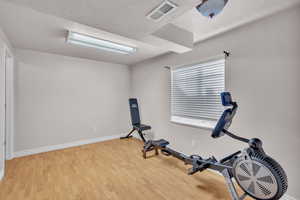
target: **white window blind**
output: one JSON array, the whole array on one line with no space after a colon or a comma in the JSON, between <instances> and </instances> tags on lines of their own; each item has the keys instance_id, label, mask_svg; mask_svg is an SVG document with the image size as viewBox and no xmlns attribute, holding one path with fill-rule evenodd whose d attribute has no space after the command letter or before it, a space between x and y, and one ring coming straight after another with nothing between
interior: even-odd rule
<instances>
[{"instance_id":1,"label":"white window blind","mask_svg":"<svg viewBox=\"0 0 300 200\"><path fill-rule=\"evenodd\" d=\"M213 128L217 120L223 111L223 107L221 103L220 93L224 91L224 85L225 58L220 60L216 60L194 65L177 68L171 70L171 121L208 128Z\"/></svg>"}]
</instances>

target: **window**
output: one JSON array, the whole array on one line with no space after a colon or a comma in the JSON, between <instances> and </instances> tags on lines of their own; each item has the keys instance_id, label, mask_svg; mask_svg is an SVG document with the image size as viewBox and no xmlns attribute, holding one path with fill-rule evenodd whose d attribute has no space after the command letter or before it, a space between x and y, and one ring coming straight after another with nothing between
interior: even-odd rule
<instances>
[{"instance_id":1,"label":"window","mask_svg":"<svg viewBox=\"0 0 300 200\"><path fill-rule=\"evenodd\" d=\"M223 111L223 107L221 103L220 93L224 91L224 77L225 59L221 59L198 64L190 66L179 67L171 70L171 121L178 123L207 128L213 128Z\"/></svg>"}]
</instances>

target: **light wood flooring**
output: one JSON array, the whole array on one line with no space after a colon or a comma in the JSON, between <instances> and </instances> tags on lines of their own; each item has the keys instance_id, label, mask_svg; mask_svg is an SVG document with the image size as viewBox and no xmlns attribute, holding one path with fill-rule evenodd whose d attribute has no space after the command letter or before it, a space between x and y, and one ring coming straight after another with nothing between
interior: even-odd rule
<instances>
[{"instance_id":1,"label":"light wood flooring","mask_svg":"<svg viewBox=\"0 0 300 200\"><path fill-rule=\"evenodd\" d=\"M174 158L161 155L152 157L145 160L142 157L141 151L142 143L135 139L127 139L125 140L114 140L93 144L29 156L14 159L6 162L6 174L4 179L0 183L0 200L226 200L230 200L229 194L222 176L217 175L213 172L207 171L190 176L187 175L187 167L182 162Z\"/></svg>"}]
</instances>

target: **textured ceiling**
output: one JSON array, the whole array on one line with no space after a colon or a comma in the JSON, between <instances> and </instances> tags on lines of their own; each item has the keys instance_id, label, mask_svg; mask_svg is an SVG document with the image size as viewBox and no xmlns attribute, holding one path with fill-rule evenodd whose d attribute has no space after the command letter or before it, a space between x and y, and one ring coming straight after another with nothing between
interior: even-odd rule
<instances>
[{"instance_id":1,"label":"textured ceiling","mask_svg":"<svg viewBox=\"0 0 300 200\"><path fill-rule=\"evenodd\" d=\"M219 15L212 19L204 17L196 11L195 6L202 0L173 0L179 7L176 11L171 14L158 23L148 20L145 16L156 6L163 0L124 0L120 1L112 0L108 1L88 0L0 0L0 26L6 34L14 47L83 58L118 63L131 64L166 53L170 51L170 42L164 42L153 37L152 33L157 31L167 24L171 23L194 34L194 42L197 42L274 13L286 8L296 5L300 0L258 0L252 1L230 0L223 12ZM137 52L131 55L124 55L88 48L67 44L65 42L67 30L71 30L88 34L105 39L111 40L135 46L138 48Z\"/></svg>"}]
</instances>

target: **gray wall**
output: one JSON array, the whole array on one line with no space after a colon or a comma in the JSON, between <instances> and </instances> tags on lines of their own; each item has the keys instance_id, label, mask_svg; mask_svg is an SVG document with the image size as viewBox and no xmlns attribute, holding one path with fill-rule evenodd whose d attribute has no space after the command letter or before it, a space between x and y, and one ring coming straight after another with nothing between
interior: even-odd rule
<instances>
[{"instance_id":1,"label":"gray wall","mask_svg":"<svg viewBox=\"0 0 300 200\"><path fill-rule=\"evenodd\" d=\"M265 150L281 163L288 173L289 181L289 194L300 199L299 181L300 177L299 173L300 165L299 155L300 151L300 57L300 8L298 7L240 28L203 42L197 45L192 52L180 55L170 54L149 60L132 66L132 96L139 98L143 123L152 125L155 138L165 138L170 141L173 147L186 153L197 153L208 156L214 154L219 158L243 147L243 145L226 137L215 139L210 138L211 131L187 126L170 123L169 85L170 81L170 73L163 66L175 66L193 63L219 54L224 50L232 51L232 55L226 62L226 89L232 92L233 98L238 102L240 107L232 126L231 130L245 137L260 137L264 142Z\"/></svg>"},{"instance_id":2,"label":"gray wall","mask_svg":"<svg viewBox=\"0 0 300 200\"><path fill-rule=\"evenodd\" d=\"M129 96L130 83L130 71L128 66L94 61L51 54L42 53L25 50L16 50L16 56L18 63L16 70L16 87L15 85L16 101L15 114L16 118L15 143L14 150L19 151L51 145L61 144L80 140L106 136L118 135L129 129L129 118L127 100Z\"/></svg>"}]
</instances>

